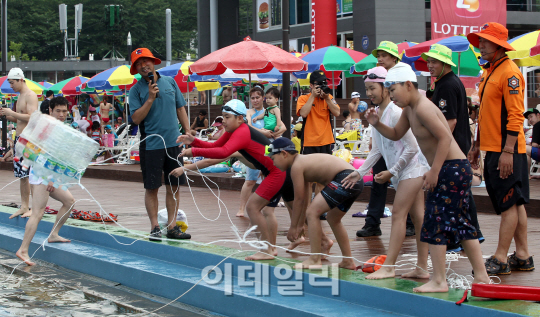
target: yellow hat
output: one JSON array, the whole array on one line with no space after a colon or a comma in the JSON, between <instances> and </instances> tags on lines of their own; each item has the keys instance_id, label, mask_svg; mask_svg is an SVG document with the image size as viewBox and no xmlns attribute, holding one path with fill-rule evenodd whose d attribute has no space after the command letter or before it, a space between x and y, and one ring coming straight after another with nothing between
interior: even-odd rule
<instances>
[{"instance_id":1,"label":"yellow hat","mask_svg":"<svg viewBox=\"0 0 540 317\"><path fill-rule=\"evenodd\" d=\"M452 61L452 50L449 48L443 45L439 44L435 44L431 45L430 50L426 53L422 53L422 58L426 61L427 61L427 57L430 57L440 61L446 64L456 67L456 66Z\"/></svg>"},{"instance_id":2,"label":"yellow hat","mask_svg":"<svg viewBox=\"0 0 540 317\"><path fill-rule=\"evenodd\" d=\"M401 58L399 54L398 47L395 43L388 41L381 41L378 47L372 51L372 55L377 58L377 51L381 50L386 52L393 56L397 57L399 61Z\"/></svg>"}]
</instances>

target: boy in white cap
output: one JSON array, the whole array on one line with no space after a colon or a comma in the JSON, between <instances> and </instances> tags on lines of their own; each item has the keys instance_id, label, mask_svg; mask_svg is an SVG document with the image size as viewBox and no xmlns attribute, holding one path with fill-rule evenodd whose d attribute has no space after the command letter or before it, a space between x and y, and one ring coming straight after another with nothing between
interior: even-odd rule
<instances>
[{"instance_id":1,"label":"boy in white cap","mask_svg":"<svg viewBox=\"0 0 540 317\"><path fill-rule=\"evenodd\" d=\"M382 136L377 130L372 130L373 146L366 160L360 168L343 180L343 184L347 188L355 183L371 170L381 157L385 159L388 169L374 175L374 182L385 184L391 180L396 192L392 213L392 221L390 241L386 259L383 267L365 278L370 279L390 278L395 276L395 265L406 234L406 225L407 215L410 214L416 228L416 232L420 232L424 211L424 195L422 189L423 182L422 177L429 169L427 162L420 150L412 133L409 129L402 138L395 142ZM366 94L373 104L378 105L378 112L381 116L381 121L392 128L397 125L403 111L392 102L388 91L384 86L384 82L388 72L382 65L369 70L364 78L366 89ZM417 268L411 272L402 275L402 277L413 278L429 278L427 267L428 247L426 243L420 242L419 235L416 235L418 253Z\"/></svg>"},{"instance_id":2,"label":"boy in white cap","mask_svg":"<svg viewBox=\"0 0 540 317\"><path fill-rule=\"evenodd\" d=\"M8 121L17 122L16 136L14 146L15 147L20 135L26 127L32 113L38 109L38 99L36 93L29 89L26 84L23 71L19 68L12 68L9 72L7 79L12 89L16 92L20 93L17 103L17 111L15 112L8 108L0 108L0 115L6 116ZM32 214L29 208L30 191L30 185L27 177L29 172L22 169L22 165L14 160L14 176L20 178L21 208L12 215L10 219L20 215L23 217L28 217Z\"/></svg>"},{"instance_id":3,"label":"boy in white cap","mask_svg":"<svg viewBox=\"0 0 540 317\"><path fill-rule=\"evenodd\" d=\"M392 99L396 105L403 108L403 112L395 127L390 127L380 122L375 109L370 109L365 113L366 118L379 133L386 138L396 141L402 138L410 128L417 140L419 146L426 158L431 168L423 177L424 181L423 188L428 191L424 220L420 234L420 241L428 243L433 266L433 280L413 290L417 292L448 292L448 286L446 280L445 262L446 258L446 244L450 241L461 242L474 270L474 283L484 283L489 284L490 281L484 266L476 229L470 222L470 217L468 213L469 193L473 174L470 164L452 136L447 122L441 111L425 97L419 93L416 75L409 65L400 63L388 71L384 84L389 90Z\"/></svg>"}]
</instances>

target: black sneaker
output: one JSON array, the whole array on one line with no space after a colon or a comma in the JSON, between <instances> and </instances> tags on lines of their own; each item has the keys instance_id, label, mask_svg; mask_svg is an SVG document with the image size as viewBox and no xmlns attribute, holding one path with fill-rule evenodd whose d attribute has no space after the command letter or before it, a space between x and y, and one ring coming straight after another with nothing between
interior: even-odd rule
<instances>
[{"instance_id":1,"label":"black sneaker","mask_svg":"<svg viewBox=\"0 0 540 317\"><path fill-rule=\"evenodd\" d=\"M368 225L366 224L362 229L357 231L356 233L357 237L366 237L377 236L381 236L382 234L380 227L381 226L374 226Z\"/></svg>"},{"instance_id":2,"label":"black sneaker","mask_svg":"<svg viewBox=\"0 0 540 317\"><path fill-rule=\"evenodd\" d=\"M513 253L515 254L509 255L507 261L508 263L511 271L532 271L535 269L533 260L532 256L525 260L521 259L516 256L516 252Z\"/></svg>"},{"instance_id":3,"label":"black sneaker","mask_svg":"<svg viewBox=\"0 0 540 317\"><path fill-rule=\"evenodd\" d=\"M172 229L168 229L166 234L167 238L172 239L191 239L191 235L187 233L182 232L179 226L176 226Z\"/></svg>"},{"instance_id":4,"label":"black sneaker","mask_svg":"<svg viewBox=\"0 0 540 317\"><path fill-rule=\"evenodd\" d=\"M161 241L161 230L159 226L155 226L150 233L149 241Z\"/></svg>"},{"instance_id":5,"label":"black sneaker","mask_svg":"<svg viewBox=\"0 0 540 317\"><path fill-rule=\"evenodd\" d=\"M415 230L414 226L410 226L406 227L406 235L407 237L414 236L415 234Z\"/></svg>"},{"instance_id":6,"label":"black sneaker","mask_svg":"<svg viewBox=\"0 0 540 317\"><path fill-rule=\"evenodd\" d=\"M492 256L486 260L485 265L488 275L506 275L511 274L510 268L508 264L509 263L503 263L493 256Z\"/></svg>"}]
</instances>

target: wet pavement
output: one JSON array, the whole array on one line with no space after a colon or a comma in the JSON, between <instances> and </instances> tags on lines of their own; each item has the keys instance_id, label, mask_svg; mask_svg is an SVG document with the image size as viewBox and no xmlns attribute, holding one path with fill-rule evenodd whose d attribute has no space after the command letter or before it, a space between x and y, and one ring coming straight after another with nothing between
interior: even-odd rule
<instances>
[{"instance_id":1,"label":"wet pavement","mask_svg":"<svg viewBox=\"0 0 540 317\"><path fill-rule=\"evenodd\" d=\"M129 317L142 316L180 316L185 317L208 316L214 316L214 314L198 308L176 302L166 306L170 300L128 288L117 283L72 271L38 260L36 266L15 266L20 263L14 258L14 254L0 249L0 316L74 316L79 317L102 316Z\"/></svg>"}]
</instances>

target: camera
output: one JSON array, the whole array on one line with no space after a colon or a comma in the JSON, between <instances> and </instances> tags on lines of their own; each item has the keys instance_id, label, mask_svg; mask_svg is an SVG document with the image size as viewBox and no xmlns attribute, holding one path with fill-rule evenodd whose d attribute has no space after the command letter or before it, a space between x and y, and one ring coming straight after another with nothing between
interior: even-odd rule
<instances>
[{"instance_id":1,"label":"camera","mask_svg":"<svg viewBox=\"0 0 540 317\"><path fill-rule=\"evenodd\" d=\"M332 89L328 87L327 82L325 81L322 82L321 81L317 87L317 88L321 89L322 92L326 94L330 94L332 91Z\"/></svg>"}]
</instances>

